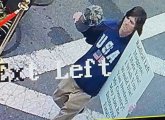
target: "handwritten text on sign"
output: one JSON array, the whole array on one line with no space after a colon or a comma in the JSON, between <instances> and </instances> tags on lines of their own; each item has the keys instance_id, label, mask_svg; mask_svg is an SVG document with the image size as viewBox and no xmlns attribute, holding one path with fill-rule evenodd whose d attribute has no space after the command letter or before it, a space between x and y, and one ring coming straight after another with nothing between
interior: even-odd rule
<instances>
[{"instance_id":1,"label":"handwritten text on sign","mask_svg":"<svg viewBox=\"0 0 165 120\"><path fill-rule=\"evenodd\" d=\"M127 46L119 61L112 72L111 76L110 76L105 84L99 94L104 114L109 118L123 117L127 116L129 111L129 107L131 104L135 104L141 96L148 85L152 79L154 75L148 62L145 51L137 33L134 34L134 35Z\"/></svg>"}]
</instances>

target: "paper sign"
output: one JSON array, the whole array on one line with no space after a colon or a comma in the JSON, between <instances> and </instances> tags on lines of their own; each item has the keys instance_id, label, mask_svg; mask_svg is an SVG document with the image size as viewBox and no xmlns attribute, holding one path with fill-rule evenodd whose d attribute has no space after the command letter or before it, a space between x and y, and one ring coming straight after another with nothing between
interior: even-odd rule
<instances>
[{"instance_id":1,"label":"paper sign","mask_svg":"<svg viewBox=\"0 0 165 120\"><path fill-rule=\"evenodd\" d=\"M111 118L126 117L133 107L135 107L136 103L143 93L144 91L147 87L152 79L154 75L148 62L148 60L145 51L137 33L136 31L126 48L117 64L106 82L101 90L99 94L104 114L107 118Z\"/></svg>"}]
</instances>

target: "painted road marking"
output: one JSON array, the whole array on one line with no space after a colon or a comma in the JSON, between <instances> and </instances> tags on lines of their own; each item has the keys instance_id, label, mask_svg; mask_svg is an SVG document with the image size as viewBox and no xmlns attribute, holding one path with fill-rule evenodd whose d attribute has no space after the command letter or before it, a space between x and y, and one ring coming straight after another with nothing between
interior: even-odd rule
<instances>
[{"instance_id":1,"label":"painted road marking","mask_svg":"<svg viewBox=\"0 0 165 120\"><path fill-rule=\"evenodd\" d=\"M165 76L165 60L163 60L159 58L148 54L148 58L152 69L153 69L153 72L163 76Z\"/></svg>"},{"instance_id":2,"label":"painted road marking","mask_svg":"<svg viewBox=\"0 0 165 120\"><path fill-rule=\"evenodd\" d=\"M14 56L15 57L4 58L4 61L8 63L10 67L24 67L23 74L24 77L29 77L29 65L30 63L34 63L34 68L36 72L36 74L41 74L49 71L56 70L57 66L56 63L57 65L56 61L61 61L62 66L61 67L72 64L73 63L84 54L86 53L86 51L90 49L91 45L87 44L83 38L79 40L64 44L59 46L55 46L54 48L48 49L43 49L38 51L34 51L34 52L30 54ZM165 13L163 13L161 14L147 19L142 36L139 38L142 40L152 37L165 31ZM163 73L156 70L153 71L156 72L158 74L165 76L164 72ZM156 61L154 62L160 61L159 58L155 58L154 56L155 59L151 61L153 62ZM157 67L153 67L154 70ZM164 69L162 69L160 70L165 71ZM159 63L158 66L160 65Z\"/></svg>"},{"instance_id":3,"label":"painted road marking","mask_svg":"<svg viewBox=\"0 0 165 120\"><path fill-rule=\"evenodd\" d=\"M59 109L57 105L54 102L51 96L48 96L44 94L40 93L36 91L31 90L28 88L18 85L11 83L0 83L0 103L19 110L39 116L44 118L48 118L48 119L52 118L56 115L58 114Z\"/></svg>"},{"instance_id":4,"label":"painted road marking","mask_svg":"<svg viewBox=\"0 0 165 120\"><path fill-rule=\"evenodd\" d=\"M22 86L11 83L0 83L0 103L16 109L19 110L38 116L45 118L50 119L54 118L58 113L60 109L58 107L53 100L51 96L46 95ZM86 109L84 113L75 117L74 120L79 120L81 116L81 118L84 118L80 120L87 120L86 118L101 118L105 117L101 114L97 112Z\"/></svg>"},{"instance_id":5,"label":"painted road marking","mask_svg":"<svg viewBox=\"0 0 165 120\"><path fill-rule=\"evenodd\" d=\"M34 68L38 75L49 71L56 70L57 66L57 61L61 61L61 67L72 64L73 63L79 58L83 55L84 55L86 51L90 48L90 45L87 44L84 39L80 39L80 40L75 41L59 46L57 46L51 49L52 50L45 49L33 52L32 54L22 55L15 56L13 57L5 58L2 60L6 63L8 63L10 68L15 68L17 69L22 67L24 68L23 72L22 70L23 78L29 77L29 66L32 62L34 64Z\"/></svg>"},{"instance_id":6,"label":"painted road marking","mask_svg":"<svg viewBox=\"0 0 165 120\"><path fill-rule=\"evenodd\" d=\"M91 46L86 43L85 44L84 38L79 40L64 44L65 45L55 46L54 48L50 49L45 49L37 51L36 51L30 54L14 56L15 57L4 58L3 61L9 63L10 68L15 68L24 67L24 69L23 73L24 77L29 77L29 64L32 63L35 65L37 74L41 74L49 71L56 70L56 65L55 61L59 61L58 60L62 61L62 67L73 63L85 53ZM55 104L50 96L47 96L43 94L15 84L13 83L1 83L0 86L0 103L16 109L18 109L28 113L34 114L45 118L50 118L55 115L58 110L57 106ZM144 29L144 33L148 35L145 36L143 35L140 40L143 40L153 36L161 33L165 31L165 28L163 24L165 24L165 13L158 15L148 19L146 24L148 23L154 23L152 21L155 21L154 24L152 24L153 28L156 29L154 33L155 34L148 34L151 33L146 31L153 30L153 29L147 27ZM155 73L165 76L165 72L163 72L165 67L163 67L165 63L164 61L151 55L148 55L150 60L153 65L157 62L156 67L152 66L154 70ZM160 20L162 21L156 21L154 20L156 19ZM36 105L33 103L36 102ZM25 105L29 105L29 107L27 106ZM40 107L38 106L41 105ZM32 110L34 111L29 111Z\"/></svg>"},{"instance_id":7,"label":"painted road marking","mask_svg":"<svg viewBox=\"0 0 165 120\"><path fill-rule=\"evenodd\" d=\"M157 15L147 19L145 24L144 25L143 32L141 36L140 37L141 40L144 40L148 38L152 37L161 33L165 32L165 13L163 13L158 15Z\"/></svg>"}]
</instances>

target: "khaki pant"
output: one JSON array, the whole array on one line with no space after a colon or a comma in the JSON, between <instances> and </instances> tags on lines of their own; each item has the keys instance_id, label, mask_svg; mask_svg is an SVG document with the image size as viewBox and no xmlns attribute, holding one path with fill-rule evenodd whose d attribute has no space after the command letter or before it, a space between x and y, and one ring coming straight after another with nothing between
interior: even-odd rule
<instances>
[{"instance_id":1,"label":"khaki pant","mask_svg":"<svg viewBox=\"0 0 165 120\"><path fill-rule=\"evenodd\" d=\"M78 86L74 80L75 79L70 78L69 79L65 79L60 82L58 86L58 87L54 93L54 100L59 107L61 108L59 114L52 120L70 120L78 113L82 110L89 101L91 98L91 96L82 91Z\"/></svg>"}]
</instances>

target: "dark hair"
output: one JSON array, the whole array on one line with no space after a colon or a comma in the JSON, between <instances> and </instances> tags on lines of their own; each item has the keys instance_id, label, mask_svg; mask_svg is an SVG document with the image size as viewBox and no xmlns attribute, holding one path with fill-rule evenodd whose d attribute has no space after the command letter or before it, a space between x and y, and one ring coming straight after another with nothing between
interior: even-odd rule
<instances>
[{"instance_id":1,"label":"dark hair","mask_svg":"<svg viewBox=\"0 0 165 120\"><path fill-rule=\"evenodd\" d=\"M147 18L147 15L145 11L142 7L138 6L135 7L128 11L127 12L124 17L121 23L121 25L125 17L129 17L130 16L138 18L136 19L136 23L134 31L136 31L136 29L139 35L139 37L142 33L143 26Z\"/></svg>"}]
</instances>

